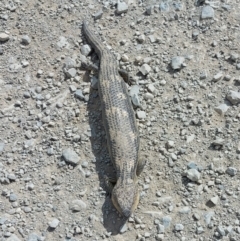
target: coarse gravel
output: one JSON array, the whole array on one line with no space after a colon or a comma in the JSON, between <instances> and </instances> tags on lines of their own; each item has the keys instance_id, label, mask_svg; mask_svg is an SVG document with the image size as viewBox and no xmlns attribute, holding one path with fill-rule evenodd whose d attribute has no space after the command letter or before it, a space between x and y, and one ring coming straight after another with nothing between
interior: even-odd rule
<instances>
[{"instance_id":1,"label":"coarse gravel","mask_svg":"<svg viewBox=\"0 0 240 241\"><path fill-rule=\"evenodd\" d=\"M240 164L240 46L239 0L204 1L146 0L88 0L54 0L50 1L38 0L1 0L0 5L0 102L0 240L7 241L123 241L135 240L194 241L240 240ZM114 53L121 69L129 73L130 81L127 85L136 115L140 135L141 147L140 155L147 158L147 164L139 178L140 202L137 209L127 221L122 218L112 204L105 178L115 175L108 152L102 120L100 101L97 88L99 59L83 35L81 29L84 18L108 49Z\"/></svg>"}]
</instances>

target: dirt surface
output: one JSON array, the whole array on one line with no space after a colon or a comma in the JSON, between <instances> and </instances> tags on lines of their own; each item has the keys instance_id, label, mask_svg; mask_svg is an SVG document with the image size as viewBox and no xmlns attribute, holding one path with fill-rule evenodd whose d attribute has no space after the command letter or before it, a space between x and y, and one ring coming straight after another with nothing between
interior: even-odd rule
<instances>
[{"instance_id":1,"label":"dirt surface","mask_svg":"<svg viewBox=\"0 0 240 241\"><path fill-rule=\"evenodd\" d=\"M192 241L223 240L240 241L239 163L240 159L240 87L240 60L239 55L240 27L239 0L227 1L158 1L130 0L123 3L117 1L57 0L48 1L38 0L1 0L0 5L0 99L1 103L0 116L0 240L15 241L50 241L111 240L116 241L141 240ZM86 18L91 28L114 53L119 61L119 67L129 73L131 81L129 88L138 123L141 141L141 155L147 155L148 162L139 179L141 198L137 209L127 221L122 218L113 206L104 180L114 172L108 153L106 140L101 118L101 108L96 84L98 71L86 70L86 62L99 66L99 59L86 41L81 30L82 20Z\"/></svg>"}]
</instances>

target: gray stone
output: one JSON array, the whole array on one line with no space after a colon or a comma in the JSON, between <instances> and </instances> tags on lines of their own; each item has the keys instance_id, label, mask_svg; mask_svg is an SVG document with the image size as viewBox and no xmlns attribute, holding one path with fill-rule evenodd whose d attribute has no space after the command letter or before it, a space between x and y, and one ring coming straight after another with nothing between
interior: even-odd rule
<instances>
[{"instance_id":1,"label":"gray stone","mask_svg":"<svg viewBox=\"0 0 240 241\"><path fill-rule=\"evenodd\" d=\"M39 237L36 233L33 233L29 234L27 241L39 241L41 239L40 235Z\"/></svg>"},{"instance_id":2,"label":"gray stone","mask_svg":"<svg viewBox=\"0 0 240 241\"><path fill-rule=\"evenodd\" d=\"M237 173L237 169L233 167L228 167L226 171L226 173L230 175L231 176L235 176Z\"/></svg>"},{"instance_id":3,"label":"gray stone","mask_svg":"<svg viewBox=\"0 0 240 241\"><path fill-rule=\"evenodd\" d=\"M3 152L5 145L5 143L1 142L0 143L0 153Z\"/></svg>"},{"instance_id":4,"label":"gray stone","mask_svg":"<svg viewBox=\"0 0 240 241\"><path fill-rule=\"evenodd\" d=\"M81 47L81 51L82 55L87 56L90 54L91 50L92 50L90 45L86 44L82 46Z\"/></svg>"},{"instance_id":5,"label":"gray stone","mask_svg":"<svg viewBox=\"0 0 240 241\"><path fill-rule=\"evenodd\" d=\"M69 69L65 72L68 78L73 78L76 76L77 70L75 68L71 68Z\"/></svg>"},{"instance_id":6,"label":"gray stone","mask_svg":"<svg viewBox=\"0 0 240 241\"><path fill-rule=\"evenodd\" d=\"M232 233L233 229L233 226L230 225L226 227L225 230L226 234Z\"/></svg>"},{"instance_id":7,"label":"gray stone","mask_svg":"<svg viewBox=\"0 0 240 241\"><path fill-rule=\"evenodd\" d=\"M211 6L207 5L208 6L205 6L202 8L201 19L210 19L214 17L214 10Z\"/></svg>"},{"instance_id":8,"label":"gray stone","mask_svg":"<svg viewBox=\"0 0 240 241\"><path fill-rule=\"evenodd\" d=\"M27 185L28 190L32 191L34 188L35 187L33 183L31 182L30 181Z\"/></svg>"},{"instance_id":9,"label":"gray stone","mask_svg":"<svg viewBox=\"0 0 240 241\"><path fill-rule=\"evenodd\" d=\"M30 44L31 40L31 39L28 35L24 35L23 37L22 35L21 42L21 43L26 45Z\"/></svg>"},{"instance_id":10,"label":"gray stone","mask_svg":"<svg viewBox=\"0 0 240 241\"><path fill-rule=\"evenodd\" d=\"M173 70L176 70L181 69L184 62L185 58L180 56L175 56L177 57L173 57L171 61L171 66Z\"/></svg>"},{"instance_id":11,"label":"gray stone","mask_svg":"<svg viewBox=\"0 0 240 241\"><path fill-rule=\"evenodd\" d=\"M221 235L219 236L225 236L226 234L224 228L222 226L218 226L217 228L217 232Z\"/></svg>"},{"instance_id":12,"label":"gray stone","mask_svg":"<svg viewBox=\"0 0 240 241\"><path fill-rule=\"evenodd\" d=\"M153 11L153 7L155 6L149 5L151 6L147 6L146 11L147 16L148 15L151 15Z\"/></svg>"},{"instance_id":13,"label":"gray stone","mask_svg":"<svg viewBox=\"0 0 240 241\"><path fill-rule=\"evenodd\" d=\"M62 155L64 159L66 162L71 164L76 165L79 163L80 159L80 158L77 154L76 152L69 148L70 149L67 149L63 150L63 151Z\"/></svg>"},{"instance_id":14,"label":"gray stone","mask_svg":"<svg viewBox=\"0 0 240 241\"><path fill-rule=\"evenodd\" d=\"M24 206L23 211L26 213L30 213L32 211L31 207L27 207L29 206L25 207Z\"/></svg>"},{"instance_id":15,"label":"gray stone","mask_svg":"<svg viewBox=\"0 0 240 241\"><path fill-rule=\"evenodd\" d=\"M101 18L103 14L103 10L102 9L98 11L98 12L93 15L95 21L96 20L97 20Z\"/></svg>"},{"instance_id":16,"label":"gray stone","mask_svg":"<svg viewBox=\"0 0 240 241\"><path fill-rule=\"evenodd\" d=\"M183 3L182 3L179 1L173 1L172 4L173 9L176 11L181 11L183 8Z\"/></svg>"},{"instance_id":17,"label":"gray stone","mask_svg":"<svg viewBox=\"0 0 240 241\"><path fill-rule=\"evenodd\" d=\"M146 112L144 111L137 111L137 118L140 119L145 119L146 117Z\"/></svg>"},{"instance_id":18,"label":"gray stone","mask_svg":"<svg viewBox=\"0 0 240 241\"><path fill-rule=\"evenodd\" d=\"M213 197L209 200L215 207L217 205L219 201L219 197L217 196Z\"/></svg>"},{"instance_id":19,"label":"gray stone","mask_svg":"<svg viewBox=\"0 0 240 241\"><path fill-rule=\"evenodd\" d=\"M204 215L204 220L207 225L209 225L213 216L214 216L214 212L212 211L208 212Z\"/></svg>"},{"instance_id":20,"label":"gray stone","mask_svg":"<svg viewBox=\"0 0 240 241\"><path fill-rule=\"evenodd\" d=\"M215 139L212 143L212 145L217 146L223 146L225 142L225 140L219 137L217 137L216 140Z\"/></svg>"},{"instance_id":21,"label":"gray stone","mask_svg":"<svg viewBox=\"0 0 240 241\"><path fill-rule=\"evenodd\" d=\"M215 111L219 114L223 116L227 111L229 108L230 107L225 104L220 104L219 106L215 107Z\"/></svg>"},{"instance_id":22,"label":"gray stone","mask_svg":"<svg viewBox=\"0 0 240 241\"><path fill-rule=\"evenodd\" d=\"M18 238L15 234L11 234L11 236L4 240L7 241L20 241L22 240Z\"/></svg>"},{"instance_id":23,"label":"gray stone","mask_svg":"<svg viewBox=\"0 0 240 241\"><path fill-rule=\"evenodd\" d=\"M135 85L131 86L129 93L130 96L132 101L133 105L139 107L141 106L139 97L139 93L140 87L138 85Z\"/></svg>"},{"instance_id":24,"label":"gray stone","mask_svg":"<svg viewBox=\"0 0 240 241\"><path fill-rule=\"evenodd\" d=\"M236 69L239 70L240 70L240 64L239 62L236 66Z\"/></svg>"},{"instance_id":25,"label":"gray stone","mask_svg":"<svg viewBox=\"0 0 240 241\"><path fill-rule=\"evenodd\" d=\"M13 173L9 173L7 176L7 178L11 181L15 181L17 178L15 174Z\"/></svg>"},{"instance_id":26,"label":"gray stone","mask_svg":"<svg viewBox=\"0 0 240 241\"><path fill-rule=\"evenodd\" d=\"M160 224L158 224L157 227L157 233L160 234L164 233L165 231L165 229L164 225Z\"/></svg>"},{"instance_id":27,"label":"gray stone","mask_svg":"<svg viewBox=\"0 0 240 241\"><path fill-rule=\"evenodd\" d=\"M28 66L29 64L29 62L25 60L24 60L20 63L22 63L22 65L24 68Z\"/></svg>"},{"instance_id":28,"label":"gray stone","mask_svg":"<svg viewBox=\"0 0 240 241\"><path fill-rule=\"evenodd\" d=\"M150 93L146 93L145 95L144 93L144 98L145 100L149 100L150 98L150 100L154 99L154 95Z\"/></svg>"},{"instance_id":29,"label":"gray stone","mask_svg":"<svg viewBox=\"0 0 240 241\"><path fill-rule=\"evenodd\" d=\"M150 73L151 69L151 67L147 64L143 64L139 69L140 72L144 75L146 75Z\"/></svg>"},{"instance_id":30,"label":"gray stone","mask_svg":"<svg viewBox=\"0 0 240 241\"><path fill-rule=\"evenodd\" d=\"M156 90L154 85L153 84L149 84L147 87L148 91L152 93L156 92L154 91Z\"/></svg>"},{"instance_id":31,"label":"gray stone","mask_svg":"<svg viewBox=\"0 0 240 241\"><path fill-rule=\"evenodd\" d=\"M161 218L161 223L164 225L165 229L169 228L172 220L173 219L169 216L165 216Z\"/></svg>"},{"instance_id":32,"label":"gray stone","mask_svg":"<svg viewBox=\"0 0 240 241\"><path fill-rule=\"evenodd\" d=\"M60 36L59 39L59 40L56 45L57 45L58 48L68 47L69 45L68 41L67 40L64 36Z\"/></svg>"},{"instance_id":33,"label":"gray stone","mask_svg":"<svg viewBox=\"0 0 240 241\"><path fill-rule=\"evenodd\" d=\"M84 210L82 209L86 209L87 205L81 200L74 200L70 203L69 207L71 211L72 210L74 212L78 212Z\"/></svg>"},{"instance_id":34,"label":"gray stone","mask_svg":"<svg viewBox=\"0 0 240 241\"><path fill-rule=\"evenodd\" d=\"M121 234L126 232L128 230L128 226L126 221L120 228L119 232L121 233Z\"/></svg>"},{"instance_id":35,"label":"gray stone","mask_svg":"<svg viewBox=\"0 0 240 241\"><path fill-rule=\"evenodd\" d=\"M230 57L233 62L236 62L239 58L239 54L235 52L234 52L230 54Z\"/></svg>"},{"instance_id":36,"label":"gray stone","mask_svg":"<svg viewBox=\"0 0 240 241\"><path fill-rule=\"evenodd\" d=\"M70 69L71 68L75 68L76 66L76 61L73 59L69 57L66 57L64 61L64 66L66 70Z\"/></svg>"},{"instance_id":37,"label":"gray stone","mask_svg":"<svg viewBox=\"0 0 240 241\"><path fill-rule=\"evenodd\" d=\"M141 35L137 38L137 39L139 43L143 43L145 40L145 35L143 34Z\"/></svg>"},{"instance_id":38,"label":"gray stone","mask_svg":"<svg viewBox=\"0 0 240 241\"><path fill-rule=\"evenodd\" d=\"M170 9L169 3L164 1L162 1L159 5L159 10L163 12L168 12Z\"/></svg>"},{"instance_id":39,"label":"gray stone","mask_svg":"<svg viewBox=\"0 0 240 241\"><path fill-rule=\"evenodd\" d=\"M204 231L203 227L201 226L196 228L196 233L199 234L203 233Z\"/></svg>"},{"instance_id":40,"label":"gray stone","mask_svg":"<svg viewBox=\"0 0 240 241\"><path fill-rule=\"evenodd\" d=\"M186 207L181 208L179 212L179 213L183 214L187 214L191 213L191 208L188 206L184 206Z\"/></svg>"},{"instance_id":41,"label":"gray stone","mask_svg":"<svg viewBox=\"0 0 240 241\"><path fill-rule=\"evenodd\" d=\"M155 43L156 41L156 39L154 35L150 35L148 36L149 38L151 43Z\"/></svg>"},{"instance_id":42,"label":"gray stone","mask_svg":"<svg viewBox=\"0 0 240 241\"><path fill-rule=\"evenodd\" d=\"M23 96L26 98L30 98L31 96L30 92L27 91L23 93Z\"/></svg>"},{"instance_id":43,"label":"gray stone","mask_svg":"<svg viewBox=\"0 0 240 241\"><path fill-rule=\"evenodd\" d=\"M16 200L18 199L16 194L12 193L11 193L9 197L9 200L12 202L18 201Z\"/></svg>"},{"instance_id":44,"label":"gray stone","mask_svg":"<svg viewBox=\"0 0 240 241\"><path fill-rule=\"evenodd\" d=\"M75 92L77 90L75 86L74 85L70 85L69 88L71 92Z\"/></svg>"},{"instance_id":45,"label":"gray stone","mask_svg":"<svg viewBox=\"0 0 240 241\"><path fill-rule=\"evenodd\" d=\"M193 163L195 162L190 162L189 164L188 162L187 168L190 169L196 169L197 171L198 167L197 164Z\"/></svg>"},{"instance_id":46,"label":"gray stone","mask_svg":"<svg viewBox=\"0 0 240 241\"><path fill-rule=\"evenodd\" d=\"M238 105L236 104L240 103L240 92L234 91L229 91L229 92L226 97L233 105Z\"/></svg>"},{"instance_id":47,"label":"gray stone","mask_svg":"<svg viewBox=\"0 0 240 241\"><path fill-rule=\"evenodd\" d=\"M213 81L216 82L220 80L223 76L223 74L224 73L221 72L217 73L217 74L213 76Z\"/></svg>"},{"instance_id":48,"label":"gray stone","mask_svg":"<svg viewBox=\"0 0 240 241\"><path fill-rule=\"evenodd\" d=\"M81 100L85 100L85 95L84 97L83 93L81 89L77 89L75 93L76 98L77 98Z\"/></svg>"},{"instance_id":49,"label":"gray stone","mask_svg":"<svg viewBox=\"0 0 240 241\"><path fill-rule=\"evenodd\" d=\"M48 224L50 228L54 229L59 225L60 221L56 218L55 218L48 223Z\"/></svg>"},{"instance_id":50,"label":"gray stone","mask_svg":"<svg viewBox=\"0 0 240 241\"><path fill-rule=\"evenodd\" d=\"M171 140L168 140L166 144L167 148L169 148L169 149L174 147L175 146L175 142Z\"/></svg>"},{"instance_id":51,"label":"gray stone","mask_svg":"<svg viewBox=\"0 0 240 241\"><path fill-rule=\"evenodd\" d=\"M119 14L126 13L128 10L128 4L124 2L120 2L120 0L117 5L117 11L116 9L117 14Z\"/></svg>"},{"instance_id":52,"label":"gray stone","mask_svg":"<svg viewBox=\"0 0 240 241\"><path fill-rule=\"evenodd\" d=\"M193 30L192 35L193 39L196 39L198 37L199 33L199 31L197 30Z\"/></svg>"},{"instance_id":53,"label":"gray stone","mask_svg":"<svg viewBox=\"0 0 240 241\"><path fill-rule=\"evenodd\" d=\"M121 60L124 62L128 62L129 61L129 57L125 54L124 53L121 57Z\"/></svg>"},{"instance_id":54,"label":"gray stone","mask_svg":"<svg viewBox=\"0 0 240 241\"><path fill-rule=\"evenodd\" d=\"M227 4L223 4L222 7L224 10L229 11L230 11L232 7L231 6Z\"/></svg>"},{"instance_id":55,"label":"gray stone","mask_svg":"<svg viewBox=\"0 0 240 241\"><path fill-rule=\"evenodd\" d=\"M4 42L8 40L9 40L9 35L5 33L0 33L0 42Z\"/></svg>"},{"instance_id":56,"label":"gray stone","mask_svg":"<svg viewBox=\"0 0 240 241\"><path fill-rule=\"evenodd\" d=\"M176 224L174 227L175 230L178 231L182 231L184 228L185 227L181 224Z\"/></svg>"},{"instance_id":57,"label":"gray stone","mask_svg":"<svg viewBox=\"0 0 240 241\"><path fill-rule=\"evenodd\" d=\"M191 180L192 181L196 181L196 182L200 180L201 176L201 175L198 170L194 169L190 169L186 171L186 174L187 178Z\"/></svg>"},{"instance_id":58,"label":"gray stone","mask_svg":"<svg viewBox=\"0 0 240 241\"><path fill-rule=\"evenodd\" d=\"M164 239L164 234L157 234L155 237L156 240L159 241L163 241Z\"/></svg>"}]
</instances>

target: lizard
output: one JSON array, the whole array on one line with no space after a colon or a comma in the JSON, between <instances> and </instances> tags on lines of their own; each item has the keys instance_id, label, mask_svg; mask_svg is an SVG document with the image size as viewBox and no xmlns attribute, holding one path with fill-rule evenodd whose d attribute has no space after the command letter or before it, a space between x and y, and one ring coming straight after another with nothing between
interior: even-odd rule
<instances>
[{"instance_id":1,"label":"lizard","mask_svg":"<svg viewBox=\"0 0 240 241\"><path fill-rule=\"evenodd\" d=\"M139 133L136 121L135 115L126 84L118 73L118 64L114 54L110 50L106 48L100 39L89 27L86 21L84 19L82 29L87 41L94 49L100 60L100 66L98 76L98 91L100 99L102 112L103 124L105 130L109 155L116 172L115 184L112 188L111 193L111 199L114 206L122 216L128 218L134 211L137 207L139 202L139 193L137 180L145 165L145 162L139 157L140 147L140 142Z\"/></svg>"}]
</instances>

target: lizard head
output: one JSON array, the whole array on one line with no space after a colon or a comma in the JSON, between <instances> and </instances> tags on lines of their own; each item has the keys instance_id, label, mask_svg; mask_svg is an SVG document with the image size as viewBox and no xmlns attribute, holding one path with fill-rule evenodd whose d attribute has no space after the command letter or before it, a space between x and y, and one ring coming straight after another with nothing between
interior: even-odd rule
<instances>
[{"instance_id":1,"label":"lizard head","mask_svg":"<svg viewBox=\"0 0 240 241\"><path fill-rule=\"evenodd\" d=\"M112 201L115 207L118 211L119 213L128 218L136 208L139 202L139 194L138 187L136 183L132 181L132 182L125 184L119 183L117 182L113 189L112 194Z\"/></svg>"}]
</instances>

